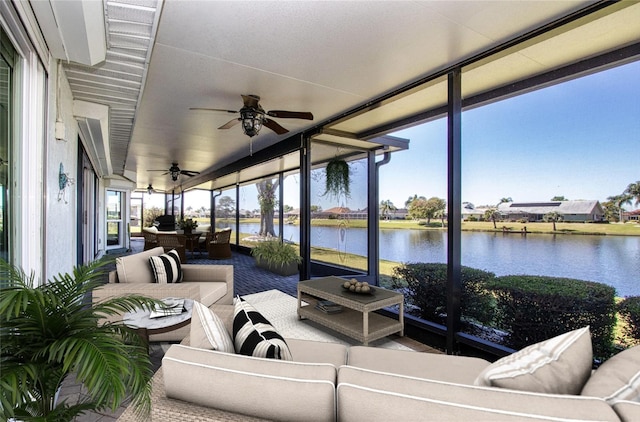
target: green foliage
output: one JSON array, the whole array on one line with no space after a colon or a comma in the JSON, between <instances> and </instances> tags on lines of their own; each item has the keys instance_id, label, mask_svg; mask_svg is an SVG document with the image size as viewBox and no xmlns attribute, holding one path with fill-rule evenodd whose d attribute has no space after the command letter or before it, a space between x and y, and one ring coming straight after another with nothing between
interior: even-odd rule
<instances>
[{"instance_id":1,"label":"green foliage","mask_svg":"<svg viewBox=\"0 0 640 422\"><path fill-rule=\"evenodd\" d=\"M226 219L227 218L231 218L235 212L235 201L229 196L225 195L220 197L217 202L215 209L215 217L220 218Z\"/></svg>"},{"instance_id":2,"label":"green foliage","mask_svg":"<svg viewBox=\"0 0 640 422\"><path fill-rule=\"evenodd\" d=\"M342 196L346 198L350 198L350 171L348 163L341 159L333 158L327 165L325 169L325 191L324 195L338 199Z\"/></svg>"},{"instance_id":3,"label":"green foliage","mask_svg":"<svg viewBox=\"0 0 640 422\"><path fill-rule=\"evenodd\" d=\"M446 313L447 291L447 265L439 263L410 263L394 268L392 279L392 288L405 288L405 294L411 303L419 308L421 318L443 324ZM463 288L461 300L462 318L468 320L474 320L484 324L490 325L493 318L493 298L484 286L496 275L492 273L463 266L461 270Z\"/></svg>"},{"instance_id":4,"label":"green foliage","mask_svg":"<svg viewBox=\"0 0 640 422\"><path fill-rule=\"evenodd\" d=\"M177 224L180 229L187 230L193 230L197 228L199 223L195 220L191 218L186 218L188 219L180 219L177 223Z\"/></svg>"},{"instance_id":5,"label":"green foliage","mask_svg":"<svg viewBox=\"0 0 640 422\"><path fill-rule=\"evenodd\" d=\"M157 207L154 207L150 208L145 208L143 211L143 215L144 227L152 227L154 222L157 218L158 217L164 214L164 211Z\"/></svg>"},{"instance_id":6,"label":"green foliage","mask_svg":"<svg viewBox=\"0 0 640 422\"><path fill-rule=\"evenodd\" d=\"M632 339L630 346L640 344L640 296L632 296L624 298L618 305L618 311L622 320L625 322L623 332L624 335Z\"/></svg>"},{"instance_id":7,"label":"green foliage","mask_svg":"<svg viewBox=\"0 0 640 422\"><path fill-rule=\"evenodd\" d=\"M408 214L415 219L426 219L428 225L431 219L436 217L446 209L446 201L440 198L434 197L425 200L422 196L411 201L408 207Z\"/></svg>"},{"instance_id":8,"label":"green foliage","mask_svg":"<svg viewBox=\"0 0 640 422\"><path fill-rule=\"evenodd\" d=\"M592 336L595 359L606 359L612 355L613 332L616 322L615 291L613 287L600 283L565 278L518 275L497 277L490 283L489 288L493 291L497 301L497 313L498 326L508 332L507 346L517 349L589 325Z\"/></svg>"},{"instance_id":9,"label":"green foliage","mask_svg":"<svg viewBox=\"0 0 640 422\"><path fill-rule=\"evenodd\" d=\"M282 267L292 262L301 263L301 258L298 252L294 246L288 243L283 242L278 239L261 241L251 249L251 253L257 260L261 260L273 266Z\"/></svg>"},{"instance_id":10,"label":"green foliage","mask_svg":"<svg viewBox=\"0 0 640 422\"><path fill-rule=\"evenodd\" d=\"M32 273L29 277L20 269L0 260L0 354L0 415L2 419L16 418L20 420L69 421L85 411L109 408L115 410L130 393L132 402L140 414L148 414L150 409L150 379L152 374L147 347L135 331L121 324L101 324L101 318L142 307L148 309L158 301L139 296L130 296L111 299L89 307L85 302L92 290L101 286L105 275L102 269L107 261L97 261L91 264L74 268L72 274L57 275L47 283L38 286ZM83 383L87 391L85 399L76 405L54 402L55 393L70 373L75 373L78 380Z\"/></svg>"}]
</instances>

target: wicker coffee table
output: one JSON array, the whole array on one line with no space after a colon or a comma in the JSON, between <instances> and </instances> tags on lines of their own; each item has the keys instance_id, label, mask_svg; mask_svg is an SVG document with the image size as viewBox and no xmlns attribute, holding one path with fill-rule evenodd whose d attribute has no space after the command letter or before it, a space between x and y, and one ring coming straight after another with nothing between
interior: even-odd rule
<instances>
[{"instance_id":1,"label":"wicker coffee table","mask_svg":"<svg viewBox=\"0 0 640 422\"><path fill-rule=\"evenodd\" d=\"M347 280L333 276L298 282L298 304L297 311L300 319L306 318L361 342L366 346L370 342L398 332L404 336L404 316L403 295L393 291L377 287L375 287L372 295L357 294L344 290L341 285ZM321 299L329 300L342 306L342 311L338 313L326 313L316 308L317 301ZM394 305L399 305L399 320L378 314L373 311Z\"/></svg>"}]
</instances>

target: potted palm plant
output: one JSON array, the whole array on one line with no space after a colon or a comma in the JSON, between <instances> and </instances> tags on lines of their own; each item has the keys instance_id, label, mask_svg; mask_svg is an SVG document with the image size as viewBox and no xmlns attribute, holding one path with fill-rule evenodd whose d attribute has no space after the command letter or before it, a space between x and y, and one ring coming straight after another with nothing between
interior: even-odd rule
<instances>
[{"instance_id":1,"label":"potted palm plant","mask_svg":"<svg viewBox=\"0 0 640 422\"><path fill-rule=\"evenodd\" d=\"M301 261L301 258L293 245L284 242L278 239L262 241L252 248L251 252L256 261L257 266L281 275L286 276L292 275L298 273L298 265Z\"/></svg>"},{"instance_id":2,"label":"potted palm plant","mask_svg":"<svg viewBox=\"0 0 640 422\"><path fill-rule=\"evenodd\" d=\"M179 228L183 230L185 234L191 234L193 230L197 228L198 227L198 223L197 221L192 219L193 218L188 218L186 219L180 219L177 224L178 224Z\"/></svg>"},{"instance_id":3,"label":"potted palm plant","mask_svg":"<svg viewBox=\"0 0 640 422\"><path fill-rule=\"evenodd\" d=\"M0 415L3 420L40 421L70 421L85 411L107 409L115 410L129 394L138 413L144 415L150 412L150 394L149 379L153 376L147 346L135 331L121 323L102 324L101 319L105 316L124 313L141 307L148 309L159 301L140 296L117 297L91 306L86 301L89 294L103 284L105 260L74 268L73 273L58 275L45 284L36 285L35 277L0 259ZM86 397L77 404L57 401L56 394L65 378L74 373L87 390Z\"/></svg>"}]
</instances>

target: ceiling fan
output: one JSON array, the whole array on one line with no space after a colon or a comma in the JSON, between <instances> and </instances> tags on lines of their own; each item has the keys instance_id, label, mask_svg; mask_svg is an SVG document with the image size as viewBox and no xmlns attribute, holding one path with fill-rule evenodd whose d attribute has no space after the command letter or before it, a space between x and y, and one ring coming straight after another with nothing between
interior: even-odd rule
<instances>
[{"instance_id":1,"label":"ceiling fan","mask_svg":"<svg viewBox=\"0 0 640 422\"><path fill-rule=\"evenodd\" d=\"M173 181L177 181L180 175L185 175L191 177L201 173L197 171L186 170L182 170L178 167L178 163L174 162L168 170L147 170L150 171L164 171L163 175L170 174Z\"/></svg>"},{"instance_id":2,"label":"ceiling fan","mask_svg":"<svg viewBox=\"0 0 640 422\"><path fill-rule=\"evenodd\" d=\"M250 95L242 95L244 106L238 111L232 110L205 108L189 108L193 110L216 111L236 114L240 114L240 118L235 118L218 128L219 129L228 129L242 122L243 131L247 136L252 137L257 135L262 127L265 126L272 130L279 135L289 131L268 117L283 118L289 118L313 120L313 114L309 112L301 112L278 110L265 111L259 103L260 99L258 95Z\"/></svg>"}]
</instances>

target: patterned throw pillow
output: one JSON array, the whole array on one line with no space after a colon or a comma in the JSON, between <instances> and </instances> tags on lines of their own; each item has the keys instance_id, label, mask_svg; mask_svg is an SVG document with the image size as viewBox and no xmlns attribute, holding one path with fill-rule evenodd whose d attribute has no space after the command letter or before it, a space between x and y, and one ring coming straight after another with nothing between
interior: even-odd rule
<instances>
[{"instance_id":1,"label":"patterned throw pillow","mask_svg":"<svg viewBox=\"0 0 640 422\"><path fill-rule=\"evenodd\" d=\"M199 302L194 301L191 323L190 334L190 345L193 347L230 353L235 353L233 341L222 320L215 313Z\"/></svg>"},{"instance_id":2,"label":"patterned throw pillow","mask_svg":"<svg viewBox=\"0 0 640 422\"><path fill-rule=\"evenodd\" d=\"M238 296L235 301L234 317L233 322L233 334L235 349L236 353L249 356L278 359L283 360L293 360L287 344L280 334L278 334L270 322L251 305Z\"/></svg>"},{"instance_id":3,"label":"patterned throw pillow","mask_svg":"<svg viewBox=\"0 0 640 422\"><path fill-rule=\"evenodd\" d=\"M611 406L621 400L640 402L640 346L636 346L625 350L612 357L602 364L592 375L583 388L581 395L586 396L592 396L604 398Z\"/></svg>"},{"instance_id":4,"label":"patterned throw pillow","mask_svg":"<svg viewBox=\"0 0 640 422\"><path fill-rule=\"evenodd\" d=\"M172 283L178 283L182 281L183 277L179 255L175 249L168 252L168 253L150 257L149 260L153 271L155 283L163 284Z\"/></svg>"},{"instance_id":5,"label":"patterned throw pillow","mask_svg":"<svg viewBox=\"0 0 640 422\"><path fill-rule=\"evenodd\" d=\"M495 362L482 371L475 380L475 385L499 387L531 392L579 395L591 373L593 363L592 348L589 327L585 327L527 347Z\"/></svg>"}]
</instances>

